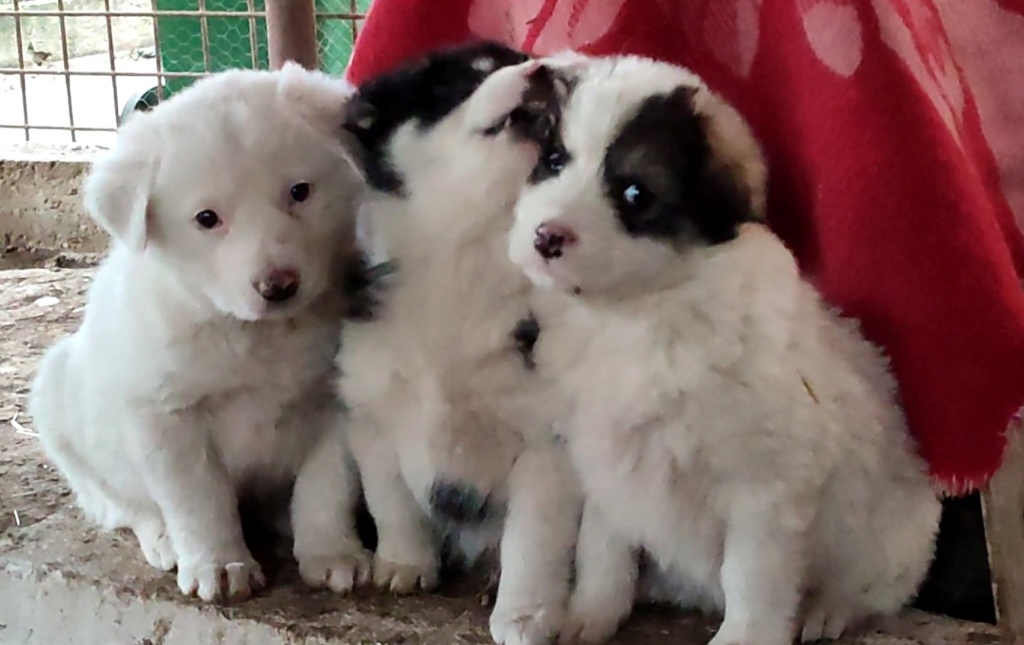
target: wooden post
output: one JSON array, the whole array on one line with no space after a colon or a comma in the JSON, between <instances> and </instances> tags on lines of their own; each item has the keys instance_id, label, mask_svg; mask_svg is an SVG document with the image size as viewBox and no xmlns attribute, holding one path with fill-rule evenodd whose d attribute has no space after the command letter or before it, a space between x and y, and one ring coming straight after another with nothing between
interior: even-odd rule
<instances>
[{"instance_id":1,"label":"wooden post","mask_svg":"<svg viewBox=\"0 0 1024 645\"><path fill-rule=\"evenodd\" d=\"M1024 429L1019 424L1011 429L1010 443L1007 449L1002 466L982 493L982 506L998 625L1000 630L1000 641L1002 645L1024 645Z\"/></svg>"},{"instance_id":2,"label":"wooden post","mask_svg":"<svg viewBox=\"0 0 1024 645\"><path fill-rule=\"evenodd\" d=\"M266 16L270 69L278 69L289 60L297 62L307 69L318 69L318 54L314 0L266 0Z\"/></svg>"}]
</instances>

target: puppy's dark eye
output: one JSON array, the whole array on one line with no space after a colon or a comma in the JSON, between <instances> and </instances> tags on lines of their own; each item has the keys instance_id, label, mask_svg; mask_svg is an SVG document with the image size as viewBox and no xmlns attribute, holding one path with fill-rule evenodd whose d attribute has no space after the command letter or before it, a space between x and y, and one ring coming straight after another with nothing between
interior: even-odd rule
<instances>
[{"instance_id":1,"label":"puppy's dark eye","mask_svg":"<svg viewBox=\"0 0 1024 645\"><path fill-rule=\"evenodd\" d=\"M549 173L553 175L559 174L567 164L570 158L568 152L559 145L546 150L541 160L541 162Z\"/></svg>"},{"instance_id":2,"label":"puppy's dark eye","mask_svg":"<svg viewBox=\"0 0 1024 645\"><path fill-rule=\"evenodd\" d=\"M531 174L529 181L535 184L558 176L571 161L572 157L565 147L552 137L545 145L538 161Z\"/></svg>"},{"instance_id":3,"label":"puppy's dark eye","mask_svg":"<svg viewBox=\"0 0 1024 645\"><path fill-rule=\"evenodd\" d=\"M308 182L301 182L292 186L290 190L290 195L292 202L299 203L306 201L310 197L312 188Z\"/></svg>"},{"instance_id":4,"label":"puppy's dark eye","mask_svg":"<svg viewBox=\"0 0 1024 645\"><path fill-rule=\"evenodd\" d=\"M203 210L195 215L194 219L199 226L204 229L211 230L216 228L221 225L222 221L218 215L213 210Z\"/></svg>"},{"instance_id":5,"label":"puppy's dark eye","mask_svg":"<svg viewBox=\"0 0 1024 645\"><path fill-rule=\"evenodd\" d=\"M521 107L519 107L512 111L509 116L509 125L513 127L517 127L521 129L525 129L541 118L541 115Z\"/></svg>"},{"instance_id":6,"label":"puppy's dark eye","mask_svg":"<svg viewBox=\"0 0 1024 645\"><path fill-rule=\"evenodd\" d=\"M630 181L624 183L617 198L619 208L624 211L635 214L646 210L650 205L653 200L653 194L642 182L636 181Z\"/></svg>"}]
</instances>

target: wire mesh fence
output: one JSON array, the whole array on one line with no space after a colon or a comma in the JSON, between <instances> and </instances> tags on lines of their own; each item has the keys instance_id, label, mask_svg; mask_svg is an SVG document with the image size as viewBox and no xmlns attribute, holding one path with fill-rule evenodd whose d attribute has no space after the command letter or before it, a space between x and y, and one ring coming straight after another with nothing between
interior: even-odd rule
<instances>
[{"instance_id":1,"label":"wire mesh fence","mask_svg":"<svg viewBox=\"0 0 1024 645\"><path fill-rule=\"evenodd\" d=\"M209 73L234 68L266 68L268 64L267 34L263 0L0 0L0 144L20 142L109 144L120 121L130 110L146 108ZM315 0L320 68L332 73L341 73L346 67L359 26L372 0Z\"/></svg>"}]
</instances>

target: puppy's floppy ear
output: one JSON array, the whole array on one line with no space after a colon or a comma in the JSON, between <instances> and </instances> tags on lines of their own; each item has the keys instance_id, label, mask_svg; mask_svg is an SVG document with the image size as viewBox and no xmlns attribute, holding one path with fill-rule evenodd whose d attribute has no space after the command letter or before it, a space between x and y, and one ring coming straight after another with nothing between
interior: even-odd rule
<instances>
[{"instance_id":1,"label":"puppy's floppy ear","mask_svg":"<svg viewBox=\"0 0 1024 645\"><path fill-rule=\"evenodd\" d=\"M342 122L343 129L352 135L363 147L368 145L370 135L378 121L377 107L361 93L357 91L348 102Z\"/></svg>"},{"instance_id":2,"label":"puppy's floppy ear","mask_svg":"<svg viewBox=\"0 0 1024 645\"><path fill-rule=\"evenodd\" d=\"M712 194L717 192L719 197L735 199L734 207L745 212L738 213L743 221L763 221L765 217L766 199L767 168L761 148L745 119L730 105L705 87L687 93L689 106L700 119L708 147L707 179Z\"/></svg>"},{"instance_id":3,"label":"puppy's floppy ear","mask_svg":"<svg viewBox=\"0 0 1024 645\"><path fill-rule=\"evenodd\" d=\"M682 152L682 157L676 157L678 186L682 187L682 198L687 217L702 240L712 245L728 242L736 237L743 223L762 220L764 205L764 168L759 149L749 129L736 112L704 86L685 84L664 97L665 101L651 104L663 110L659 115L670 128L674 148Z\"/></svg>"},{"instance_id":4,"label":"puppy's floppy ear","mask_svg":"<svg viewBox=\"0 0 1024 645\"><path fill-rule=\"evenodd\" d=\"M278 97L288 112L296 115L320 132L338 136L345 115L346 107L355 90L351 83L341 78L332 77L321 72L307 70L297 63L289 61L281 68L278 83Z\"/></svg>"},{"instance_id":5,"label":"puppy's floppy ear","mask_svg":"<svg viewBox=\"0 0 1024 645\"><path fill-rule=\"evenodd\" d=\"M150 200L158 167L158 142L155 136L146 136L146 115L140 115L133 118L131 124L123 127L116 147L94 163L83 187L83 199L85 208L95 221L112 236L134 252L140 252L145 249L149 236L149 221Z\"/></svg>"}]
</instances>

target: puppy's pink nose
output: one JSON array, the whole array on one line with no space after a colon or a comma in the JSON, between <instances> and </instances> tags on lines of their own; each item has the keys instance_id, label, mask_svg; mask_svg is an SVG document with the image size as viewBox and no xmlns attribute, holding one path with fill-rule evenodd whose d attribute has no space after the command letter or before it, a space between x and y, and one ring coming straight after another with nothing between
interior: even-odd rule
<instances>
[{"instance_id":1,"label":"puppy's pink nose","mask_svg":"<svg viewBox=\"0 0 1024 645\"><path fill-rule=\"evenodd\" d=\"M260 295L267 301L273 303L283 302L295 296L299 289L300 283L300 275L296 270L289 268L285 269L275 269L271 271L262 279L252 285Z\"/></svg>"},{"instance_id":2,"label":"puppy's pink nose","mask_svg":"<svg viewBox=\"0 0 1024 645\"><path fill-rule=\"evenodd\" d=\"M562 257L564 249L570 247L576 243L578 238L574 232L567 226L554 223L544 223L535 228L534 249L546 260Z\"/></svg>"}]
</instances>

